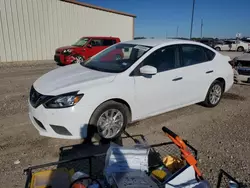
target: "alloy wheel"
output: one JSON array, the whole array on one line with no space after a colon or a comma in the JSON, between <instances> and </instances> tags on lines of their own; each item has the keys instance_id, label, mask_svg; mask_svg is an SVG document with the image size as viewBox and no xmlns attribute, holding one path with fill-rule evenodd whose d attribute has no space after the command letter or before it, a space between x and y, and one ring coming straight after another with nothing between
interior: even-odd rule
<instances>
[{"instance_id":1,"label":"alloy wheel","mask_svg":"<svg viewBox=\"0 0 250 188\"><path fill-rule=\"evenodd\" d=\"M76 59L76 63L80 63L84 61L82 57L81 56L77 56Z\"/></svg>"},{"instance_id":2,"label":"alloy wheel","mask_svg":"<svg viewBox=\"0 0 250 188\"><path fill-rule=\"evenodd\" d=\"M220 100L222 93L222 89L220 85L218 84L214 84L216 85L213 85L209 94L209 99L210 103L214 105L218 103Z\"/></svg>"},{"instance_id":3,"label":"alloy wheel","mask_svg":"<svg viewBox=\"0 0 250 188\"><path fill-rule=\"evenodd\" d=\"M97 130L100 135L102 135L102 137L108 139L113 138L120 132L122 128L124 123L124 119L123 115L119 110L115 109L109 109L102 113L97 122Z\"/></svg>"}]
</instances>

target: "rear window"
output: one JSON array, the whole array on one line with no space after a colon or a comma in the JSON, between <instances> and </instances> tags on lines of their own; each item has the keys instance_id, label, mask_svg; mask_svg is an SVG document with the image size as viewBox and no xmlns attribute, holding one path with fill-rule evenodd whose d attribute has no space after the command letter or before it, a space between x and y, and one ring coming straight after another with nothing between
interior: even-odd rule
<instances>
[{"instance_id":1,"label":"rear window","mask_svg":"<svg viewBox=\"0 0 250 188\"><path fill-rule=\"evenodd\" d=\"M204 48L205 54L206 52L207 60L209 61L213 60L215 56L215 53L212 51L206 48Z\"/></svg>"},{"instance_id":2,"label":"rear window","mask_svg":"<svg viewBox=\"0 0 250 188\"><path fill-rule=\"evenodd\" d=\"M116 43L116 40L112 39L103 39L103 46L110 46Z\"/></svg>"}]
</instances>

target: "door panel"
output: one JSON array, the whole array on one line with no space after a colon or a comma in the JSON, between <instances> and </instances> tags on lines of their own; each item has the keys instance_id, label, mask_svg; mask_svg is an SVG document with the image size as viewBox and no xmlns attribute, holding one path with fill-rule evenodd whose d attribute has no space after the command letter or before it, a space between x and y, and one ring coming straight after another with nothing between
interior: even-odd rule
<instances>
[{"instance_id":1,"label":"door panel","mask_svg":"<svg viewBox=\"0 0 250 188\"><path fill-rule=\"evenodd\" d=\"M221 50L226 51L230 50L229 49L229 45L222 45L221 48Z\"/></svg>"},{"instance_id":2,"label":"door panel","mask_svg":"<svg viewBox=\"0 0 250 188\"><path fill-rule=\"evenodd\" d=\"M180 99L182 98L182 86L183 80L173 81L176 77L182 77L178 73L176 69L168 71L159 73L151 77L143 76L138 76L134 77L135 81L135 98L137 109L141 113L137 114L142 118L152 115L154 115L173 109L177 104L175 103L180 103Z\"/></svg>"},{"instance_id":3,"label":"door panel","mask_svg":"<svg viewBox=\"0 0 250 188\"><path fill-rule=\"evenodd\" d=\"M183 73L178 70L179 64L179 58L178 49L176 45L171 46L163 47L150 54L135 70L139 75L134 76L135 84L135 98L137 110L141 113L137 115L141 117L141 118L146 117L151 115L155 115L169 110L175 108L176 104L182 101L182 84L183 80L181 78ZM141 67L146 65L152 66L157 69L157 75L142 75L138 72Z\"/></svg>"},{"instance_id":4,"label":"door panel","mask_svg":"<svg viewBox=\"0 0 250 188\"><path fill-rule=\"evenodd\" d=\"M88 48L87 51L88 52L87 55L89 59L91 57L98 53L104 49L104 46L102 46L102 39L92 39L89 44L92 46L90 47L86 47Z\"/></svg>"},{"instance_id":5,"label":"door panel","mask_svg":"<svg viewBox=\"0 0 250 188\"><path fill-rule=\"evenodd\" d=\"M185 79L185 85L186 89L185 93L188 95L184 99L187 100L182 102L188 104L200 102L204 100L207 92L207 89L210 85L213 78L214 73L214 69L213 63L209 57L209 55L207 54L210 50L204 47L197 45L193 45L187 44L189 45L180 45L181 51L181 55L183 70L183 79Z\"/></svg>"}]
</instances>

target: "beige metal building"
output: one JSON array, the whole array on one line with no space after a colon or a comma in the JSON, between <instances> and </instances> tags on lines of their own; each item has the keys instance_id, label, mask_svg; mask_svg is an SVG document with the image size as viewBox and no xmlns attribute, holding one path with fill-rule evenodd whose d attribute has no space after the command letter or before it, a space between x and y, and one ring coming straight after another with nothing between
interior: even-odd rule
<instances>
[{"instance_id":1,"label":"beige metal building","mask_svg":"<svg viewBox=\"0 0 250 188\"><path fill-rule=\"evenodd\" d=\"M0 62L18 61L37 60L45 60L52 59L56 48L62 46L71 44L75 42L82 36L113 36L120 37L121 41L131 40L134 36L134 20L135 16L128 14L91 5L83 3L80 3L74 0L0 0L0 58Z\"/></svg>"}]
</instances>

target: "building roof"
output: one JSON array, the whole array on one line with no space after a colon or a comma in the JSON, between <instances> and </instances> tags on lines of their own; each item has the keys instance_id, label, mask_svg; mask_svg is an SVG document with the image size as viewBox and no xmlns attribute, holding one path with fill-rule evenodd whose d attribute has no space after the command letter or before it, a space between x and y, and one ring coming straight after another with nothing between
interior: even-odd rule
<instances>
[{"instance_id":1,"label":"building roof","mask_svg":"<svg viewBox=\"0 0 250 188\"><path fill-rule=\"evenodd\" d=\"M122 15L131 17L136 18L136 16L131 14L126 13L114 10L108 9L93 5L81 2L79 2L75 0L59 0L61 1L74 4L90 8L99 10L113 13Z\"/></svg>"}]
</instances>

